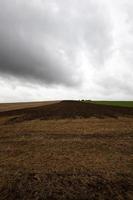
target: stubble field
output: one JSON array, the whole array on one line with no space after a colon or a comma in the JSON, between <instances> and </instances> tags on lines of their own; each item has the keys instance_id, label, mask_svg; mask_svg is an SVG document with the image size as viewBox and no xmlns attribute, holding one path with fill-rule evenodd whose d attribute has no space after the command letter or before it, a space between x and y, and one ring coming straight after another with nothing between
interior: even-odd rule
<instances>
[{"instance_id":1,"label":"stubble field","mask_svg":"<svg viewBox=\"0 0 133 200\"><path fill-rule=\"evenodd\" d=\"M133 122L133 118L130 112L130 116L124 115L111 117L107 116L101 117L94 115L84 118L76 114L76 118L67 118L49 119L39 118L40 114L30 119L25 110L24 112L20 111L20 115L27 116L16 121L10 119L19 117L19 113L5 113L0 115L0 200L13 200L17 199L24 200L49 200L53 199L74 200L96 200L103 199L110 200L114 199L118 200L133 199ZM69 106L66 107L69 113ZM29 109L28 113L32 111Z\"/></svg>"}]
</instances>

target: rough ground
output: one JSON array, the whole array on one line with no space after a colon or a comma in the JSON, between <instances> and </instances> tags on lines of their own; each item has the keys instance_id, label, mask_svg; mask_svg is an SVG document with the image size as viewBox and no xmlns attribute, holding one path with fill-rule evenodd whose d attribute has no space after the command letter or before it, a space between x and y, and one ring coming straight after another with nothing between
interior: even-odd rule
<instances>
[{"instance_id":1,"label":"rough ground","mask_svg":"<svg viewBox=\"0 0 133 200\"><path fill-rule=\"evenodd\" d=\"M48 119L58 119L73 118L71 119L78 118L84 118L95 117L99 118L110 117L116 118L120 116L128 116L133 117L133 108L120 107L116 107L104 105L99 105L92 103L88 103L76 101L60 101L62 102L55 103L48 105L37 107L26 108L18 110L13 110L2 112L1 111L0 116L14 116L8 121L12 123L25 121L30 120L39 119L43 120L43 119L47 120Z\"/></svg>"},{"instance_id":2,"label":"rough ground","mask_svg":"<svg viewBox=\"0 0 133 200\"><path fill-rule=\"evenodd\" d=\"M66 102L34 108L27 108L15 111L1 112L0 117L0 200L74 200L133 200L133 122L132 109L115 109L111 107L97 107L94 105L89 105L79 102ZM22 120L15 121L16 117ZM89 115L83 115L89 111Z\"/></svg>"}]
</instances>

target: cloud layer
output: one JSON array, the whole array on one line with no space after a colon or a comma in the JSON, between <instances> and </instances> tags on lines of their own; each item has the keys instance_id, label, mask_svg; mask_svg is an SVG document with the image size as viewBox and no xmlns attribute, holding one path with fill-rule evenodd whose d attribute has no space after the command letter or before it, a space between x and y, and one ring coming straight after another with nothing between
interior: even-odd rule
<instances>
[{"instance_id":1,"label":"cloud layer","mask_svg":"<svg viewBox=\"0 0 133 200\"><path fill-rule=\"evenodd\" d=\"M73 0L75 1L67 0L18 0L0 0L0 80L4 87L12 90L9 85L15 85L15 88L23 87L24 91L31 90L31 87L40 87L42 91L45 88L47 96L51 98L56 98L57 87L61 93L60 95L65 98L73 98L73 87L75 91L75 98L117 98L133 98L133 83L132 85L133 75L132 68L133 60L132 56L133 50L133 28L132 13L133 3L129 0L81 0ZM2 86L0 86L2 100L9 99L2 90ZM35 90L33 96L36 95ZM9 80L10 84L6 82ZM71 87L72 93L70 92Z\"/></svg>"},{"instance_id":2,"label":"cloud layer","mask_svg":"<svg viewBox=\"0 0 133 200\"><path fill-rule=\"evenodd\" d=\"M103 63L111 44L111 38L109 20L103 17L102 6L89 0L83 0L82 5L79 0L71 2L70 0L66 1L59 0L47 1L49 0L40 1L30 0L32 1L20 0L19 1L13 0L5 0L0 2L0 72L18 77L25 78L30 81L40 81L47 84L61 84L70 85L77 84L81 79L79 73L79 69L80 67L78 63L79 52L86 50L90 59L99 63ZM102 41L101 38L105 38Z\"/></svg>"}]
</instances>

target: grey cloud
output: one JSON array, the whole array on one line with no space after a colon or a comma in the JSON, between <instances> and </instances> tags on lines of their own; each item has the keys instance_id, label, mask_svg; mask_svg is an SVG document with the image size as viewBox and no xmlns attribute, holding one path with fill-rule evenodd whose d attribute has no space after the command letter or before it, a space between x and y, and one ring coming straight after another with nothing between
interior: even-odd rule
<instances>
[{"instance_id":1,"label":"grey cloud","mask_svg":"<svg viewBox=\"0 0 133 200\"><path fill-rule=\"evenodd\" d=\"M132 79L133 81L133 76L132 69L130 69L130 67L123 66L119 71L117 69L116 73L115 73L111 75L108 73L101 77L97 78L97 83L102 90L101 91L103 92L101 92L107 99L109 95L110 97L116 96L117 98L118 99L123 96L125 99L129 100L129 97L132 100L131 98L133 98L133 84Z\"/></svg>"},{"instance_id":2,"label":"grey cloud","mask_svg":"<svg viewBox=\"0 0 133 200\"><path fill-rule=\"evenodd\" d=\"M28 1L24 0L5 0L0 2L0 75L10 75L19 78L25 78L27 82L32 81L42 82L46 84L50 84L75 85L81 82L81 75L79 70L80 66L77 64L78 54L81 51L87 50L88 54L92 63L93 64L97 63L98 65L103 64L110 49L111 49L112 41L110 20L104 16L102 9L102 1L83 0L83 1L78 0L72 1L58 0L32 0Z\"/></svg>"},{"instance_id":3,"label":"grey cloud","mask_svg":"<svg viewBox=\"0 0 133 200\"><path fill-rule=\"evenodd\" d=\"M133 17L133 2L131 1L129 1L125 0L124 8L126 15L126 20L125 18L126 23L125 21L127 28L127 35L126 40L125 38L122 48L124 48L120 51L122 51L122 55L125 59L129 69L130 69L130 71L132 70L133 60L133 55L132 57L133 53L133 19L132 21Z\"/></svg>"}]
</instances>

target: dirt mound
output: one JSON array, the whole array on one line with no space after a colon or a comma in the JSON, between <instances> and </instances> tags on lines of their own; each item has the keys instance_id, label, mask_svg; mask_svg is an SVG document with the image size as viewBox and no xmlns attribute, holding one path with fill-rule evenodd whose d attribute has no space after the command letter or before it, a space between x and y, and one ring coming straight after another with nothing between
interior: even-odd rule
<instances>
[{"instance_id":1,"label":"dirt mound","mask_svg":"<svg viewBox=\"0 0 133 200\"><path fill-rule=\"evenodd\" d=\"M84 118L95 117L99 118L110 117L116 118L120 116L133 116L133 108L116 107L104 105L99 105L92 103L88 103L76 101L62 101L54 104L37 107L33 108L29 108L17 110L2 112L1 111L0 116L13 116L10 120L10 122L19 122L27 120L42 119L48 120L49 119L56 119L75 118Z\"/></svg>"}]
</instances>

